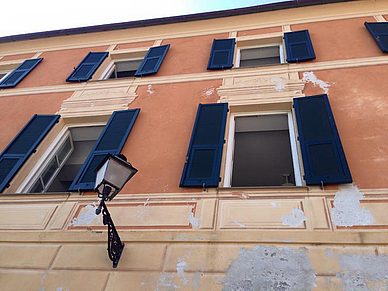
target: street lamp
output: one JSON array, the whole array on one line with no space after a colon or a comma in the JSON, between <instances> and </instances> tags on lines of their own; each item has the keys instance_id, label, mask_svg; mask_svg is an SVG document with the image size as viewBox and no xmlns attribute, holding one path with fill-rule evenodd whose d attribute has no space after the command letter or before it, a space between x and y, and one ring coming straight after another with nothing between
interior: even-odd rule
<instances>
[{"instance_id":1,"label":"street lamp","mask_svg":"<svg viewBox=\"0 0 388 291\"><path fill-rule=\"evenodd\" d=\"M106 205L104 201L111 201L121 190L128 181L135 175L138 170L133 167L127 160L125 156L121 154L116 155L108 154L97 167L95 170L96 174L96 181L94 190L98 193L98 197L101 199L98 207L96 210L96 215L100 214L102 209L103 217L103 224L108 226L108 254L111 261L113 261L113 267L116 268L124 248L124 243L122 243Z\"/></svg>"}]
</instances>

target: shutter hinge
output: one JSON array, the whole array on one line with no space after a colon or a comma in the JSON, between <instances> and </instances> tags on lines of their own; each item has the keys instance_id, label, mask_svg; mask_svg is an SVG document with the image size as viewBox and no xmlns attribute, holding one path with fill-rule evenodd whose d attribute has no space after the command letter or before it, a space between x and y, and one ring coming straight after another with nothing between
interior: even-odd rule
<instances>
[{"instance_id":1,"label":"shutter hinge","mask_svg":"<svg viewBox=\"0 0 388 291\"><path fill-rule=\"evenodd\" d=\"M226 142L225 138L223 141L224 145Z\"/></svg>"},{"instance_id":2,"label":"shutter hinge","mask_svg":"<svg viewBox=\"0 0 388 291\"><path fill-rule=\"evenodd\" d=\"M298 135L297 140L299 141L300 140Z\"/></svg>"},{"instance_id":3,"label":"shutter hinge","mask_svg":"<svg viewBox=\"0 0 388 291\"><path fill-rule=\"evenodd\" d=\"M230 111L228 107L227 110L228 113Z\"/></svg>"},{"instance_id":4,"label":"shutter hinge","mask_svg":"<svg viewBox=\"0 0 388 291\"><path fill-rule=\"evenodd\" d=\"M188 156L186 156L186 164L188 161Z\"/></svg>"},{"instance_id":5,"label":"shutter hinge","mask_svg":"<svg viewBox=\"0 0 388 291\"><path fill-rule=\"evenodd\" d=\"M219 178L219 182L221 182L222 178L220 176Z\"/></svg>"},{"instance_id":6,"label":"shutter hinge","mask_svg":"<svg viewBox=\"0 0 388 291\"><path fill-rule=\"evenodd\" d=\"M305 175L303 175L303 179L306 180Z\"/></svg>"},{"instance_id":7,"label":"shutter hinge","mask_svg":"<svg viewBox=\"0 0 388 291\"><path fill-rule=\"evenodd\" d=\"M202 186L202 191L205 192L206 190L206 185L204 182Z\"/></svg>"},{"instance_id":8,"label":"shutter hinge","mask_svg":"<svg viewBox=\"0 0 388 291\"><path fill-rule=\"evenodd\" d=\"M324 186L323 181L321 181L320 188L322 190L324 190Z\"/></svg>"}]
</instances>

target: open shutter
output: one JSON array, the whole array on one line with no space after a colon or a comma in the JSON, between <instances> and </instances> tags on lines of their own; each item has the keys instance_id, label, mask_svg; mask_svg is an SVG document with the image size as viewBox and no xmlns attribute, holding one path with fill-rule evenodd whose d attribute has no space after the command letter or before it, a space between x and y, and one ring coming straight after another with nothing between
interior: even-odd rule
<instances>
[{"instance_id":1,"label":"open shutter","mask_svg":"<svg viewBox=\"0 0 388 291\"><path fill-rule=\"evenodd\" d=\"M310 37L308 30L304 30L302 31L298 31L285 33L284 36L286 50L287 56L287 62L297 62L313 60L316 58Z\"/></svg>"},{"instance_id":2,"label":"open shutter","mask_svg":"<svg viewBox=\"0 0 388 291\"><path fill-rule=\"evenodd\" d=\"M379 46L383 53L388 53L388 22L379 22L371 23L365 22L364 24L376 42Z\"/></svg>"},{"instance_id":3,"label":"open shutter","mask_svg":"<svg viewBox=\"0 0 388 291\"><path fill-rule=\"evenodd\" d=\"M235 38L229 39L214 39L213 42L210 57L208 63L207 70L217 69L227 69L232 68L233 64L234 51L235 45Z\"/></svg>"},{"instance_id":4,"label":"open shutter","mask_svg":"<svg viewBox=\"0 0 388 291\"><path fill-rule=\"evenodd\" d=\"M89 80L100 65L103 61L108 55L108 52L89 52L87 55L74 70L66 80L68 82L84 82Z\"/></svg>"},{"instance_id":5,"label":"open shutter","mask_svg":"<svg viewBox=\"0 0 388 291\"><path fill-rule=\"evenodd\" d=\"M294 105L304 167L306 184L309 185L315 185L330 183L334 184L345 183L351 183L352 179L341 143L329 102L326 94L314 96L298 98L294 98Z\"/></svg>"},{"instance_id":6,"label":"open shutter","mask_svg":"<svg viewBox=\"0 0 388 291\"><path fill-rule=\"evenodd\" d=\"M219 103L215 104L199 104L196 118L186 159L180 183L180 187L217 187L219 182L219 177L221 162L224 139L225 126L228 107L228 103Z\"/></svg>"},{"instance_id":7,"label":"open shutter","mask_svg":"<svg viewBox=\"0 0 388 291\"><path fill-rule=\"evenodd\" d=\"M0 88L5 88L14 87L30 72L43 60L43 58L39 58L37 59L30 59L26 60L6 77L0 82Z\"/></svg>"},{"instance_id":8,"label":"open shutter","mask_svg":"<svg viewBox=\"0 0 388 291\"><path fill-rule=\"evenodd\" d=\"M94 189L96 174L94 171L96 168L108 153L116 155L120 153L137 117L139 113L140 109L133 109L131 110L115 111L112 115L104 129L100 135L93 148L84 163L74 180L68 191L89 190Z\"/></svg>"},{"instance_id":9,"label":"open shutter","mask_svg":"<svg viewBox=\"0 0 388 291\"><path fill-rule=\"evenodd\" d=\"M141 64L135 74L135 77L138 77L157 73L170 46L169 44L165 45L156 47L151 47L147 53Z\"/></svg>"},{"instance_id":10,"label":"open shutter","mask_svg":"<svg viewBox=\"0 0 388 291\"><path fill-rule=\"evenodd\" d=\"M9 183L28 158L35 150L39 144L60 117L59 115L34 115L0 155L0 194L9 184Z\"/></svg>"}]
</instances>

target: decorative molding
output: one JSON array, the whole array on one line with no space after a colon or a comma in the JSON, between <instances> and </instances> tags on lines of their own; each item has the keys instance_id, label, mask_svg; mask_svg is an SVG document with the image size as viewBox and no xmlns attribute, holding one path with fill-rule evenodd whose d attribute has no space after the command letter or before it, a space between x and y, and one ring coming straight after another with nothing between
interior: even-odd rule
<instances>
[{"instance_id":1,"label":"decorative molding","mask_svg":"<svg viewBox=\"0 0 388 291\"><path fill-rule=\"evenodd\" d=\"M381 15L375 15L374 17L377 22L386 22L385 18Z\"/></svg>"},{"instance_id":2,"label":"decorative molding","mask_svg":"<svg viewBox=\"0 0 388 291\"><path fill-rule=\"evenodd\" d=\"M163 40L164 39L159 39L155 40L155 41L153 45L154 47L159 46L160 46Z\"/></svg>"},{"instance_id":3,"label":"decorative molding","mask_svg":"<svg viewBox=\"0 0 388 291\"><path fill-rule=\"evenodd\" d=\"M69 98L63 101L60 111L58 112L63 118L101 115L109 115L114 111L128 109L128 104L132 103L137 96L135 92L138 86L124 86L122 87L94 89L77 91Z\"/></svg>"},{"instance_id":4,"label":"decorative molding","mask_svg":"<svg viewBox=\"0 0 388 291\"><path fill-rule=\"evenodd\" d=\"M229 38L237 38L237 31L231 31L233 32L229 32Z\"/></svg>"},{"instance_id":5,"label":"decorative molding","mask_svg":"<svg viewBox=\"0 0 388 291\"><path fill-rule=\"evenodd\" d=\"M291 26L289 25L283 25L282 28L283 33L287 32L291 32L292 30L291 31Z\"/></svg>"}]
</instances>

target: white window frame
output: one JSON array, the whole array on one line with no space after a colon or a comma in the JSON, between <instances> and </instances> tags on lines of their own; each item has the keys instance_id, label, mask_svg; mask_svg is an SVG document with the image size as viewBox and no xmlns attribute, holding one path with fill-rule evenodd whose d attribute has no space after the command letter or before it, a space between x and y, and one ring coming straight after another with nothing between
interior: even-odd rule
<instances>
[{"instance_id":1,"label":"white window frame","mask_svg":"<svg viewBox=\"0 0 388 291\"><path fill-rule=\"evenodd\" d=\"M240 68L240 62L241 54L241 50L258 48L278 46L279 48L280 63L278 64L284 64L285 62L284 47L282 43L273 43L269 44L258 45L246 46L241 46L237 48L236 57L236 68ZM255 66L250 68L261 67L265 67L263 66ZM249 67L245 67L243 68L247 68Z\"/></svg>"},{"instance_id":2,"label":"white window frame","mask_svg":"<svg viewBox=\"0 0 388 291\"><path fill-rule=\"evenodd\" d=\"M16 193L29 193L29 192L35 184L37 180L43 173L43 172L48 166L51 161L55 156L70 135L70 128L83 127L104 126L107 124L103 122L97 122L95 123L91 123L73 124L65 125L64 127L43 154L24 180L15 192ZM65 159L66 160L69 158L73 150L73 143L71 139L72 149ZM53 178L51 178L47 185L51 185ZM60 170L60 166L56 171ZM57 177L54 174L53 177ZM65 164L63 162L62 166Z\"/></svg>"},{"instance_id":3,"label":"white window frame","mask_svg":"<svg viewBox=\"0 0 388 291\"><path fill-rule=\"evenodd\" d=\"M110 80L107 78L109 78L113 71L115 67L115 64L120 62L131 61L142 60L145 58L137 57L139 58L134 58L120 59L112 60L107 67L100 77L99 80ZM114 79L109 79L112 80Z\"/></svg>"},{"instance_id":4,"label":"white window frame","mask_svg":"<svg viewBox=\"0 0 388 291\"><path fill-rule=\"evenodd\" d=\"M229 124L228 139L226 155L225 170L223 185L223 187L232 187L231 185L233 170L233 162L235 139L235 118L240 117L264 115L269 115L286 114L288 118L288 125L290 141L295 180L295 186L303 186L302 181L301 170L299 162L298 151L297 147L295 130L292 113L291 111L280 110L282 111L248 112L231 114Z\"/></svg>"},{"instance_id":5,"label":"white window frame","mask_svg":"<svg viewBox=\"0 0 388 291\"><path fill-rule=\"evenodd\" d=\"M4 71L0 70L0 74L6 74L4 76L0 78L0 82L6 78L13 70L2 70Z\"/></svg>"}]
</instances>

